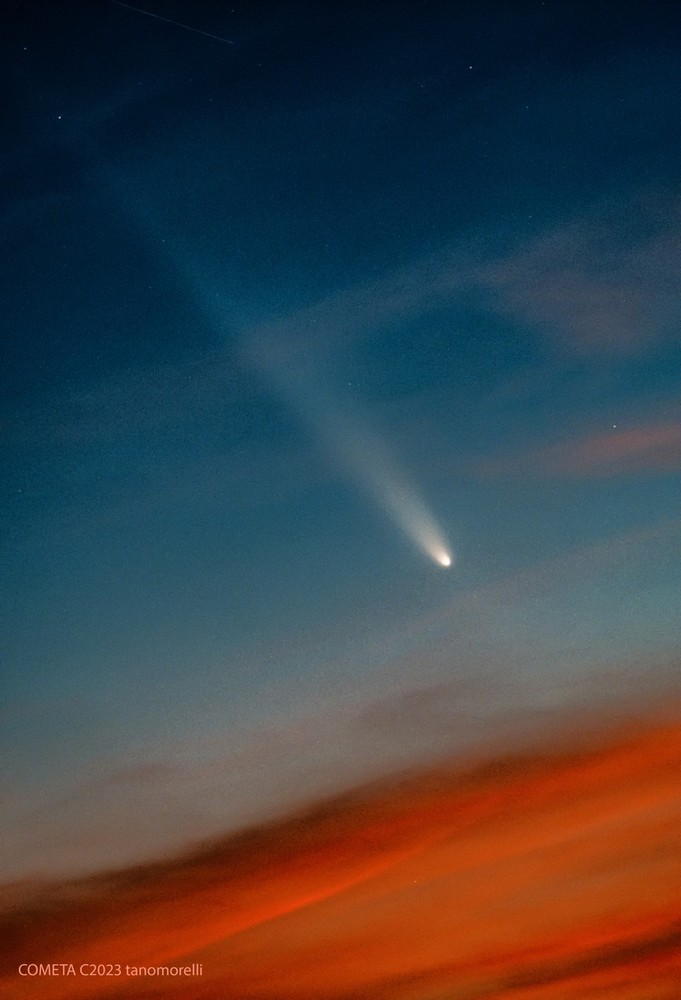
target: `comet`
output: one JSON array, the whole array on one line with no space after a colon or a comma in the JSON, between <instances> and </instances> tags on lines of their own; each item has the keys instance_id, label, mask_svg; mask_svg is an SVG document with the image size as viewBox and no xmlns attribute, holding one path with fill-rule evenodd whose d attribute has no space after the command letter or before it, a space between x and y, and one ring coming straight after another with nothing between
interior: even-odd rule
<instances>
[{"instance_id":1,"label":"comet","mask_svg":"<svg viewBox=\"0 0 681 1000\"><path fill-rule=\"evenodd\" d=\"M451 568L454 557L444 533L420 493L400 468L384 442L367 424L347 401L342 406L330 388L324 386L323 372L315 370L308 357L305 365L282 360L278 349L269 350L270 343L261 341L248 349L248 358L267 379L275 393L293 409L323 449L330 464L337 466L367 494L412 543L426 556L443 569Z\"/></svg>"},{"instance_id":2,"label":"comet","mask_svg":"<svg viewBox=\"0 0 681 1000\"><path fill-rule=\"evenodd\" d=\"M293 412L332 466L336 467L381 509L406 538L424 555L443 570L454 566L455 556L444 533L422 495L399 464L384 441L370 426L350 399L341 399L333 387L333 379L327 379L324 364L318 353L312 353L304 337L299 336L306 320L284 319L242 331L238 348L240 360L256 374L265 387ZM225 324L216 287L183 257L177 268L186 278L191 276L189 284L207 317L221 330Z\"/></svg>"},{"instance_id":3,"label":"comet","mask_svg":"<svg viewBox=\"0 0 681 1000\"><path fill-rule=\"evenodd\" d=\"M397 469L394 459L388 455L383 442L379 441L365 427L363 436L359 439L365 447L370 447L370 462L355 462L350 469L357 477L358 483L368 489L390 518L425 555L442 568L450 568L453 563L453 557L443 533L423 498L414 486L406 481L406 474ZM360 431L356 425L355 434Z\"/></svg>"}]
</instances>

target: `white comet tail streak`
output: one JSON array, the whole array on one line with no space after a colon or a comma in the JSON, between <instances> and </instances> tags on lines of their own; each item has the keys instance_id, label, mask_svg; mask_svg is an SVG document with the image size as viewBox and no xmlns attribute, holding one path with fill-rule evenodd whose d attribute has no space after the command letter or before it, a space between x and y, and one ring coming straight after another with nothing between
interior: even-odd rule
<instances>
[{"instance_id":1,"label":"white comet tail streak","mask_svg":"<svg viewBox=\"0 0 681 1000\"><path fill-rule=\"evenodd\" d=\"M321 370L317 371L308 356L305 364L291 364L291 357L283 356L270 337L253 339L244 355L262 375L266 375L275 392L296 410L324 448L331 463L342 468L376 503L396 526L429 558L443 568L450 568L454 561L446 539L421 496L396 464L382 440L366 426L357 413L347 405L341 406L325 388Z\"/></svg>"},{"instance_id":2,"label":"white comet tail streak","mask_svg":"<svg viewBox=\"0 0 681 1000\"><path fill-rule=\"evenodd\" d=\"M383 443L356 419L335 411L332 427L327 424L325 437L334 446L333 450L356 481L371 496L390 518L423 553L444 568L452 566L452 559L443 535L422 498L401 472L396 468Z\"/></svg>"}]
</instances>

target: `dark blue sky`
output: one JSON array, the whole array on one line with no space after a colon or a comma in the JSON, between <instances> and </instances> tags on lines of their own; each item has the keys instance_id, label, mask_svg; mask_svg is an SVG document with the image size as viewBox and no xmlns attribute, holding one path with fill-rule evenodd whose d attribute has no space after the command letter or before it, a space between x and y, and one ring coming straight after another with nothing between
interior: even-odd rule
<instances>
[{"instance_id":1,"label":"dark blue sky","mask_svg":"<svg viewBox=\"0 0 681 1000\"><path fill-rule=\"evenodd\" d=\"M116 862L190 840L307 795L483 735L500 713L541 711L600 688L629 697L666 684L678 640L681 439L679 9L668 3L200 2L149 0L143 14L109 1L26 2L5 4L2 55L6 108L2 164L3 439L4 747L12 872ZM430 558L444 545L455 563L445 570ZM217 41L160 17L227 39ZM367 722L380 703L382 726Z\"/></svg>"}]
</instances>

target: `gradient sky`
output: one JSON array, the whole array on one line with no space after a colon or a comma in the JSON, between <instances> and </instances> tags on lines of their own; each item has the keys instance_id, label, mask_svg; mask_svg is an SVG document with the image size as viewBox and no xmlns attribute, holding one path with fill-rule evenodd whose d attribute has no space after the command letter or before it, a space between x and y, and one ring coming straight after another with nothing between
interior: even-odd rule
<instances>
[{"instance_id":1,"label":"gradient sky","mask_svg":"<svg viewBox=\"0 0 681 1000\"><path fill-rule=\"evenodd\" d=\"M680 9L671 3L489 2L199 2L148 0L143 9L219 37L212 38L105 0L21 1L3 5L2 62L7 108L2 156L3 448L3 603L2 756L5 763L2 877L72 873L148 858L392 769L486 742L585 699L637 704L678 683L681 529L681 240ZM415 512L431 519L455 558L449 570L435 564L405 529Z\"/></svg>"}]
</instances>

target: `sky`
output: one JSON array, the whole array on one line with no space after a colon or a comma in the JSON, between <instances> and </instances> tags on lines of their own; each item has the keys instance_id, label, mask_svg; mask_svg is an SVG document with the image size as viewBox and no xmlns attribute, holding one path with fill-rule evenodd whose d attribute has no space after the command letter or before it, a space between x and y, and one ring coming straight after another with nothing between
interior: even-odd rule
<instances>
[{"instance_id":1,"label":"sky","mask_svg":"<svg viewBox=\"0 0 681 1000\"><path fill-rule=\"evenodd\" d=\"M678 702L681 584L681 445L679 9L668 3L496 2L228 2L149 0L141 8L107 0L21 1L3 5L2 68L6 106L2 155L2 546L1 883L88 878L165 858L388 776L541 741L549 753L553 729L599 717L604 728Z\"/></svg>"}]
</instances>

